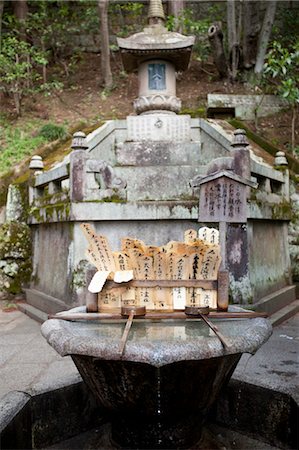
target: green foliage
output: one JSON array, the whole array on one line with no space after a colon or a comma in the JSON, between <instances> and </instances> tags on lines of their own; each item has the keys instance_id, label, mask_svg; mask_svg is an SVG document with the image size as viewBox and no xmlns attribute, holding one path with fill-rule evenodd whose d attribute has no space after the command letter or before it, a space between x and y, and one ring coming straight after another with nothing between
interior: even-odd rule
<instances>
[{"instance_id":1,"label":"green foliage","mask_svg":"<svg viewBox=\"0 0 299 450\"><path fill-rule=\"evenodd\" d=\"M31 134L13 126L9 126L5 128L0 126L0 146L1 150L0 155L0 175L6 172L16 164L22 161L26 157L32 154L34 150L38 148L41 145L46 142L45 138L41 136L37 136L33 137Z\"/></svg>"},{"instance_id":2,"label":"green foliage","mask_svg":"<svg viewBox=\"0 0 299 450\"><path fill-rule=\"evenodd\" d=\"M197 21L194 17L194 12L190 9L184 9L181 15L177 17L171 16L167 17L166 27L171 31L178 29L182 30L182 33L188 35L196 35L196 41L193 50L197 60L202 61L206 61L210 53L210 47L207 36L207 32L211 23L211 22L208 16L205 18Z\"/></svg>"},{"instance_id":3,"label":"green foliage","mask_svg":"<svg viewBox=\"0 0 299 450\"><path fill-rule=\"evenodd\" d=\"M77 1L79 2L48 0L46 1L32 1L30 7L30 11L27 22L27 34L34 38L35 45L40 48L47 51L49 55L49 59L53 58L56 63L66 58L73 53L74 49L73 41L70 37L86 32L95 32L98 28L98 16L96 8L97 6L96 2L86 1Z\"/></svg>"},{"instance_id":4,"label":"green foliage","mask_svg":"<svg viewBox=\"0 0 299 450\"><path fill-rule=\"evenodd\" d=\"M264 76L267 80L270 77L279 81L275 89L277 93L288 101L291 105L295 105L299 103L299 74L298 70L299 60L299 40L290 48L283 47L280 42L274 41L271 49L267 54L264 66Z\"/></svg>"},{"instance_id":5,"label":"green foliage","mask_svg":"<svg viewBox=\"0 0 299 450\"><path fill-rule=\"evenodd\" d=\"M280 42L274 41L271 48L266 57L263 76L269 81L269 77L279 80L276 85L275 92L287 101L292 108L292 116L291 127L292 131L291 136L291 146L290 144L291 152L295 147L295 130L296 114L299 103L299 73L298 69L299 65L299 39L290 47L283 47Z\"/></svg>"},{"instance_id":6,"label":"green foliage","mask_svg":"<svg viewBox=\"0 0 299 450\"><path fill-rule=\"evenodd\" d=\"M55 140L64 138L67 134L65 129L61 126L56 125L51 123L49 123L45 125L39 130L38 135L40 137L42 137L48 141L53 141Z\"/></svg>"},{"instance_id":7,"label":"green foliage","mask_svg":"<svg viewBox=\"0 0 299 450\"><path fill-rule=\"evenodd\" d=\"M126 37L133 33L135 33L142 30L146 22L146 16L143 12L144 6L141 2L125 2L109 2L109 20L112 33L120 37Z\"/></svg>"},{"instance_id":8,"label":"green foliage","mask_svg":"<svg viewBox=\"0 0 299 450\"><path fill-rule=\"evenodd\" d=\"M0 55L0 89L6 92L14 98L17 114L20 114L21 102L23 96L34 90L35 84L41 78L36 67L46 64L47 61L44 54L28 43L21 40L16 36L7 34L2 38L2 47Z\"/></svg>"},{"instance_id":9,"label":"green foliage","mask_svg":"<svg viewBox=\"0 0 299 450\"><path fill-rule=\"evenodd\" d=\"M298 37L298 8L287 8L283 3L278 2L277 9L277 17L280 19L276 21L272 31L273 40L279 42L284 47L289 47L295 44L296 40Z\"/></svg>"}]
</instances>

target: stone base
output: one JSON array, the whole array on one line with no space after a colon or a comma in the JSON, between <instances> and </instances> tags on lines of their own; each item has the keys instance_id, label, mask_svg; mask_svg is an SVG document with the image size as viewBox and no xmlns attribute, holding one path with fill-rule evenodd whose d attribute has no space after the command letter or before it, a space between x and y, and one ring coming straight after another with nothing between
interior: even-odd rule
<instances>
[{"instance_id":1,"label":"stone base","mask_svg":"<svg viewBox=\"0 0 299 450\"><path fill-rule=\"evenodd\" d=\"M240 358L241 354L236 354L196 361L182 361L157 368L149 364L138 363L130 361L121 361L104 360L87 356L73 354L72 358L84 380L101 406L109 413L112 423L112 438L115 443L122 448L164 449L179 448L188 448L200 440L203 423L211 406L215 401L223 384L228 381Z\"/></svg>"},{"instance_id":2,"label":"stone base","mask_svg":"<svg viewBox=\"0 0 299 450\"><path fill-rule=\"evenodd\" d=\"M137 449L135 448L150 449L170 449L175 448L184 449L188 449L200 440L202 433L203 418L201 415L191 414L170 421L157 417L156 420L146 419L142 421L136 418L129 419L125 416L119 417L111 423L111 436L114 443L122 448Z\"/></svg>"},{"instance_id":3,"label":"stone base","mask_svg":"<svg viewBox=\"0 0 299 450\"><path fill-rule=\"evenodd\" d=\"M142 96L138 97L134 102L134 108L137 114L140 114L146 112L153 112L156 110L161 110L175 113L179 113L181 106L181 101L175 96L156 94L157 95Z\"/></svg>"}]
</instances>

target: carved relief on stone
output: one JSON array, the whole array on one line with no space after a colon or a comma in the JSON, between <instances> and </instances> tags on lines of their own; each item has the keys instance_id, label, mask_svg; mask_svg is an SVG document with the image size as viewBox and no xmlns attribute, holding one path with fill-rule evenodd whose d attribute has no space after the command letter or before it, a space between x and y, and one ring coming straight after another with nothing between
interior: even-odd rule
<instances>
[{"instance_id":1,"label":"carved relief on stone","mask_svg":"<svg viewBox=\"0 0 299 450\"><path fill-rule=\"evenodd\" d=\"M86 172L89 172L101 175L101 187L107 189L124 189L127 185L126 181L117 176L112 166L111 166L104 161L100 160L88 160L87 165ZM97 181L99 182L99 178L96 176Z\"/></svg>"},{"instance_id":2,"label":"carved relief on stone","mask_svg":"<svg viewBox=\"0 0 299 450\"><path fill-rule=\"evenodd\" d=\"M126 181L121 178L117 176L112 166L111 166L106 162L102 160L89 159L86 164L86 186L85 195L86 199L93 200L98 200L107 199L116 195L120 198L125 200L126 196L124 189L125 189L127 185Z\"/></svg>"},{"instance_id":3,"label":"carved relief on stone","mask_svg":"<svg viewBox=\"0 0 299 450\"><path fill-rule=\"evenodd\" d=\"M174 96L165 95L159 94L154 95L146 96L141 96L137 98L134 102L134 108L137 114L141 114L141 113L153 110L165 110L177 113L181 110L181 100Z\"/></svg>"}]
</instances>

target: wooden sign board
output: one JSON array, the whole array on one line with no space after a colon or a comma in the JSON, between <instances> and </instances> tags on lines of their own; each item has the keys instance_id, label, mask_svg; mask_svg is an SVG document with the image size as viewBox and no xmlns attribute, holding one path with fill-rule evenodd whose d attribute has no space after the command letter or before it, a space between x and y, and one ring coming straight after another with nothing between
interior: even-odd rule
<instances>
[{"instance_id":1,"label":"wooden sign board","mask_svg":"<svg viewBox=\"0 0 299 450\"><path fill-rule=\"evenodd\" d=\"M217 283L218 273L221 261L218 230L205 227L196 232L195 230L187 230L184 235L184 242L172 241L162 247L148 246L143 242L137 239L123 238L121 251L112 252L105 236L98 236L88 224L83 224L82 228L89 244L87 255L89 261L97 267L98 271L90 285L94 289L97 283L97 277L102 281L99 289L98 294L98 312L119 312L122 306L145 306L147 311L172 312L178 310L184 310L186 306L202 307L208 305L212 309L217 309ZM127 278L131 272L131 277Z\"/></svg>"}]
</instances>

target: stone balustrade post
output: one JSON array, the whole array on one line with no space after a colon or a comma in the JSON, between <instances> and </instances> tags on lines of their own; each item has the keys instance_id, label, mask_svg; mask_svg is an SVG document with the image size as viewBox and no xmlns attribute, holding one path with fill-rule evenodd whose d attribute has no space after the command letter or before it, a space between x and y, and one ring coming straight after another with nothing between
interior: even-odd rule
<instances>
[{"instance_id":1,"label":"stone balustrade post","mask_svg":"<svg viewBox=\"0 0 299 450\"><path fill-rule=\"evenodd\" d=\"M86 137L85 133L81 132L77 132L73 134L73 139L71 147L73 151L71 152L70 157L70 200L76 202L84 201L83 200L85 196L86 188L86 173L85 168L86 162L88 158L86 151L88 147L86 141Z\"/></svg>"},{"instance_id":2,"label":"stone balustrade post","mask_svg":"<svg viewBox=\"0 0 299 450\"><path fill-rule=\"evenodd\" d=\"M276 153L274 163L274 167L277 169L283 169L284 181L282 189L282 193L286 200L288 201L290 200L289 183L289 177L288 162L284 152L280 151Z\"/></svg>"},{"instance_id":3,"label":"stone balustrade post","mask_svg":"<svg viewBox=\"0 0 299 450\"><path fill-rule=\"evenodd\" d=\"M251 176L250 157L250 153L248 148L249 146L247 139L245 130L241 129L234 130L234 136L231 145L233 149L234 165L234 169L235 173L249 180Z\"/></svg>"},{"instance_id":4,"label":"stone balustrade post","mask_svg":"<svg viewBox=\"0 0 299 450\"><path fill-rule=\"evenodd\" d=\"M32 204L35 198L39 197L39 191L40 190L35 187L34 186L36 177L43 172L44 168L44 164L41 156L37 155L33 155L30 161L29 167L31 174L30 172L29 189L29 204Z\"/></svg>"}]
</instances>

